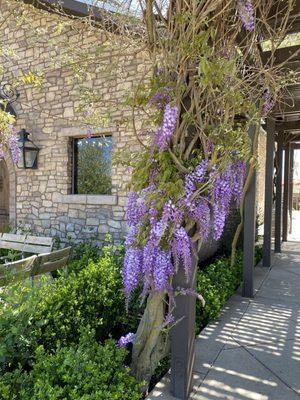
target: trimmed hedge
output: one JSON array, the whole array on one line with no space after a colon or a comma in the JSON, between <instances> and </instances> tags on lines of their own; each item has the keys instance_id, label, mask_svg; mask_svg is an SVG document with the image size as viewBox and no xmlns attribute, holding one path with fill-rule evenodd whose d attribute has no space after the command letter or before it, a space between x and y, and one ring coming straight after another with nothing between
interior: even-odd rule
<instances>
[{"instance_id":1,"label":"trimmed hedge","mask_svg":"<svg viewBox=\"0 0 300 400\"><path fill-rule=\"evenodd\" d=\"M117 340L128 328L120 271L120 258L111 247L106 247L97 262L89 261L85 268L71 273L67 277L62 276L50 283L44 282L37 287L31 287L31 285L16 285L5 288L1 294L0 321L0 371L13 368L19 363L23 366L31 365L34 359L35 349L41 344L49 352L54 351L58 343L65 346L78 343L81 327L90 326L96 331L96 340L103 340L112 335Z\"/></svg>"},{"instance_id":2,"label":"trimmed hedge","mask_svg":"<svg viewBox=\"0 0 300 400\"><path fill-rule=\"evenodd\" d=\"M124 365L124 361L126 354L125 350L116 348L114 341L110 340L103 345L98 344L94 338L95 332L86 332L81 335L78 345L66 347L58 347L54 353L49 355L42 346L36 349L36 361L30 372L23 371L19 368L2 376L0 382L0 395L2 400L122 400L141 400L140 387Z\"/></svg>"},{"instance_id":3,"label":"trimmed hedge","mask_svg":"<svg viewBox=\"0 0 300 400\"><path fill-rule=\"evenodd\" d=\"M197 291L202 295L205 300L205 306L203 307L201 303L197 301L196 322L196 329L197 335L208 323L208 322L218 317L227 300L233 295L242 281L242 270L243 254L240 250L236 256L235 264L231 268L231 258L229 257L216 259L214 262L206 266L204 270L200 270L197 275ZM262 246L256 246L255 251L255 265L262 259Z\"/></svg>"}]
</instances>

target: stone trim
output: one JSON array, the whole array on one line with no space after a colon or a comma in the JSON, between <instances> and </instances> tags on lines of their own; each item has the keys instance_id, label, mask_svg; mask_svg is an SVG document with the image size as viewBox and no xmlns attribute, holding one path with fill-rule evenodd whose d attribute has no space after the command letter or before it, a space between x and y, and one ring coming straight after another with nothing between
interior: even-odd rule
<instances>
[{"instance_id":1,"label":"stone trim","mask_svg":"<svg viewBox=\"0 0 300 400\"><path fill-rule=\"evenodd\" d=\"M95 205L110 205L112 206L117 205L118 201L118 197L115 195L87 195L75 194L71 194L63 195L65 194L55 193L57 194L53 194L53 201L57 203L72 204Z\"/></svg>"},{"instance_id":2,"label":"stone trim","mask_svg":"<svg viewBox=\"0 0 300 400\"><path fill-rule=\"evenodd\" d=\"M88 131L86 127L80 126L74 126L70 127L62 127L60 130L60 137L79 138L84 138L88 133ZM114 136L117 130L117 126L113 126L109 127L103 128L98 128L93 132L92 136Z\"/></svg>"}]
</instances>

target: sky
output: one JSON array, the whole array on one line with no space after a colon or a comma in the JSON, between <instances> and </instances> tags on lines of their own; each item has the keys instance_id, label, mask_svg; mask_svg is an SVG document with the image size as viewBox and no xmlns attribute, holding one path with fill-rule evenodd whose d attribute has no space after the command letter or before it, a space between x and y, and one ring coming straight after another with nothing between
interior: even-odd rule
<instances>
[{"instance_id":1,"label":"sky","mask_svg":"<svg viewBox=\"0 0 300 400\"><path fill-rule=\"evenodd\" d=\"M300 150L295 150L294 155L294 180L300 181Z\"/></svg>"}]
</instances>

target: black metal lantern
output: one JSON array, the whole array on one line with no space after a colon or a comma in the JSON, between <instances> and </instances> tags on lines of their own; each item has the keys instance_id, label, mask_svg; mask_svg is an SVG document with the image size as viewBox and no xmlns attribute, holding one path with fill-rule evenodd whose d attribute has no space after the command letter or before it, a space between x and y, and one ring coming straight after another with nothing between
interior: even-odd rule
<instances>
[{"instance_id":1,"label":"black metal lantern","mask_svg":"<svg viewBox=\"0 0 300 400\"><path fill-rule=\"evenodd\" d=\"M21 151L20 160L17 165L19 168L28 169L36 169L37 167L37 161L39 149L32 141L28 138L29 134L25 129L21 129L19 133L18 145Z\"/></svg>"}]
</instances>

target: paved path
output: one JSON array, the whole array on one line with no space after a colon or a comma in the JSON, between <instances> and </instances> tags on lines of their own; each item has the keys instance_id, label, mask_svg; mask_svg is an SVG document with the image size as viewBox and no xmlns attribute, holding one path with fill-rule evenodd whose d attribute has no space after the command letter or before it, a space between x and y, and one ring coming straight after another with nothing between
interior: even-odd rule
<instances>
[{"instance_id":1,"label":"paved path","mask_svg":"<svg viewBox=\"0 0 300 400\"><path fill-rule=\"evenodd\" d=\"M255 298L251 300L242 298L239 294L234 295L227 303L220 318L207 326L196 341L196 353L194 389L190 399L197 400L300 400L300 243L288 242L283 247L283 253L275 256L272 270L267 270L258 266L255 271L255 285L256 291ZM149 396L149 400L163 399L168 400L175 400L168 392L168 377L166 377Z\"/></svg>"}]
</instances>

